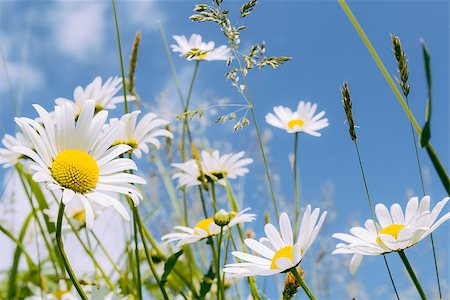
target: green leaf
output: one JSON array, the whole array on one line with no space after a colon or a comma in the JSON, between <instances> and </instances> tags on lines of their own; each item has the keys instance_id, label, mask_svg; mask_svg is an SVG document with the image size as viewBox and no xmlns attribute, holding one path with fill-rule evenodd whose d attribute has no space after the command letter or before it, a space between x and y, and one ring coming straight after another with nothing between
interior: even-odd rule
<instances>
[{"instance_id":1,"label":"green leaf","mask_svg":"<svg viewBox=\"0 0 450 300\"><path fill-rule=\"evenodd\" d=\"M163 286L166 282L168 277L175 265L179 257L183 254L183 250L180 250L169 257L166 262L164 268L164 272L161 278L161 283Z\"/></svg>"},{"instance_id":2,"label":"green leaf","mask_svg":"<svg viewBox=\"0 0 450 300\"><path fill-rule=\"evenodd\" d=\"M211 287L215 277L215 274L213 270L213 266L211 265L207 273L204 275L203 280L200 287L200 292L199 299L205 299L205 297L210 290Z\"/></svg>"},{"instance_id":3,"label":"green leaf","mask_svg":"<svg viewBox=\"0 0 450 300\"><path fill-rule=\"evenodd\" d=\"M428 95L426 111L425 121L420 138L420 143L421 147L425 147L429 142L431 135L430 122L431 118L432 106L432 88L431 75L430 56L427 48L425 43L422 39L421 41L423 53L423 57L425 66L426 77L428 90Z\"/></svg>"},{"instance_id":4,"label":"green leaf","mask_svg":"<svg viewBox=\"0 0 450 300\"><path fill-rule=\"evenodd\" d=\"M20 164L16 164L16 168L22 178L25 178L28 184L31 189L32 194L34 195L37 201L39 208L39 210L43 212L47 210L49 206L45 197L39 184L35 182L32 178L32 175L25 172L22 165ZM55 225L54 223L50 221L49 217L47 214L43 213L44 220L49 233L50 234L54 233L55 231Z\"/></svg>"}]
</instances>

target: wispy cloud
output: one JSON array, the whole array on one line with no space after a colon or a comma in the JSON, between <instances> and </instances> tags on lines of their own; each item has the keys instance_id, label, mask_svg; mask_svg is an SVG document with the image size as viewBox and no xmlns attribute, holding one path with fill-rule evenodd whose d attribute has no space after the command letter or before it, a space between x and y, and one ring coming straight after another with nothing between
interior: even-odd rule
<instances>
[{"instance_id":1,"label":"wispy cloud","mask_svg":"<svg viewBox=\"0 0 450 300\"><path fill-rule=\"evenodd\" d=\"M108 7L106 2L58 2L54 8L48 10L48 23L50 27L50 32L56 49L63 53L68 55L76 60L83 61L89 60L89 58L100 53L103 49L105 40L106 20L106 12Z\"/></svg>"}]
</instances>

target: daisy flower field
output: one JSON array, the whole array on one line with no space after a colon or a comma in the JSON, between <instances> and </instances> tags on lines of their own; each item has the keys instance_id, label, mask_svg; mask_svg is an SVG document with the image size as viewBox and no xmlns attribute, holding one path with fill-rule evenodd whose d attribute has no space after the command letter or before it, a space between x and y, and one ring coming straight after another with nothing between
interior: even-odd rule
<instances>
[{"instance_id":1,"label":"daisy flower field","mask_svg":"<svg viewBox=\"0 0 450 300\"><path fill-rule=\"evenodd\" d=\"M368 300L375 299L450 299L449 181L449 4L444 1L276 1L241 0L183 1L50 1L0 1L0 278L0 299L90 300L205 299L283 299Z\"/></svg>"}]
</instances>

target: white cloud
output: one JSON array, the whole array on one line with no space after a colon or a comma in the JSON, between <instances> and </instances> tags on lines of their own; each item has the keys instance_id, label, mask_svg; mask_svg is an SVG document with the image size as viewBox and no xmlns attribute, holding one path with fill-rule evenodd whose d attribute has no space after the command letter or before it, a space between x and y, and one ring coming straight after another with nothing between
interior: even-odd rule
<instances>
[{"instance_id":1,"label":"white cloud","mask_svg":"<svg viewBox=\"0 0 450 300\"><path fill-rule=\"evenodd\" d=\"M136 30L158 30L157 21L166 22L167 16L160 8L156 1L133 1L131 2L127 2L123 7L124 12L126 15L126 19L124 19L128 24L128 25L133 27L137 27Z\"/></svg>"},{"instance_id":2,"label":"white cloud","mask_svg":"<svg viewBox=\"0 0 450 300\"><path fill-rule=\"evenodd\" d=\"M66 54L80 61L85 61L102 51L105 39L107 2L61 2L56 4L56 8L51 9L49 13L48 23L57 49L61 52Z\"/></svg>"},{"instance_id":3,"label":"white cloud","mask_svg":"<svg viewBox=\"0 0 450 300\"><path fill-rule=\"evenodd\" d=\"M45 84L45 76L43 72L35 67L31 65L25 64L21 64L10 62L6 62L6 71L3 65L0 69L0 93L6 93L9 89L9 81L14 89L16 89L20 86L25 89L30 90L35 90L41 87Z\"/></svg>"}]
</instances>

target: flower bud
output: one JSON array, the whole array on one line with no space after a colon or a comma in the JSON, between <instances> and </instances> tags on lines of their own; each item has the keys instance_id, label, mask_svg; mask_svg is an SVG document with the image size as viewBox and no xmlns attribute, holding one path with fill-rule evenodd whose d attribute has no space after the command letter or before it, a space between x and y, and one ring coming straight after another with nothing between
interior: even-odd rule
<instances>
[{"instance_id":1,"label":"flower bud","mask_svg":"<svg viewBox=\"0 0 450 300\"><path fill-rule=\"evenodd\" d=\"M224 210L222 209L221 208L214 216L214 220L215 224L221 227L223 227L229 224L230 220L230 214Z\"/></svg>"}]
</instances>

